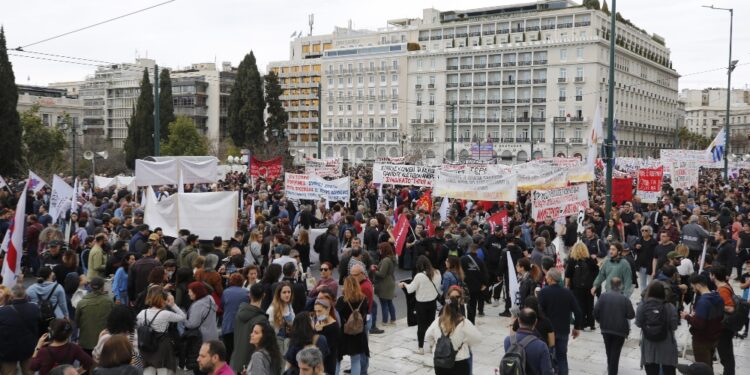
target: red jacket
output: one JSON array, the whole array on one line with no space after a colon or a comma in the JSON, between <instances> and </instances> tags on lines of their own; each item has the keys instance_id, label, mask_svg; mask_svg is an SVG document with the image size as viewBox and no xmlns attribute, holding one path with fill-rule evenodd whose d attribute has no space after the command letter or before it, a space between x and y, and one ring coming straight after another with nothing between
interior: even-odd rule
<instances>
[{"instance_id":1,"label":"red jacket","mask_svg":"<svg viewBox=\"0 0 750 375\"><path fill-rule=\"evenodd\" d=\"M361 290L368 300L368 311L372 312L372 308L373 300L374 290L372 282L368 279L367 278L360 282L360 284Z\"/></svg>"}]
</instances>

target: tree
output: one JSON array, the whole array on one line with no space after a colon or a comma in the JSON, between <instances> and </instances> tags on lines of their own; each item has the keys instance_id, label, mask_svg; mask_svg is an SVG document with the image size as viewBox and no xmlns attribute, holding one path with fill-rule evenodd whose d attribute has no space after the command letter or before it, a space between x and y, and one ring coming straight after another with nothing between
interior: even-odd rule
<instances>
[{"instance_id":1,"label":"tree","mask_svg":"<svg viewBox=\"0 0 750 375\"><path fill-rule=\"evenodd\" d=\"M128 127L128 135L125 142L126 163L129 169L135 169L135 160L143 158L153 154L153 146L154 102L153 87L149 79L148 69L144 69L144 72L140 87L140 94Z\"/></svg>"},{"instance_id":2,"label":"tree","mask_svg":"<svg viewBox=\"0 0 750 375\"><path fill-rule=\"evenodd\" d=\"M584 1L583 1L582 5L588 9L600 10L600 5L599 0L586 0Z\"/></svg>"},{"instance_id":3,"label":"tree","mask_svg":"<svg viewBox=\"0 0 750 375\"><path fill-rule=\"evenodd\" d=\"M168 125L175 121L174 106L172 92L172 83L169 70L167 69L162 69L159 78L159 90L160 122L160 138L163 142L168 139L169 131Z\"/></svg>"},{"instance_id":4,"label":"tree","mask_svg":"<svg viewBox=\"0 0 750 375\"><path fill-rule=\"evenodd\" d=\"M196 156L207 155L208 151L208 141L206 137L201 135L197 130L194 123L190 118L183 116L178 116L176 120L168 125L169 129L169 137L166 142L162 141L161 148L163 155L176 156Z\"/></svg>"},{"instance_id":5,"label":"tree","mask_svg":"<svg viewBox=\"0 0 750 375\"><path fill-rule=\"evenodd\" d=\"M279 98L283 92L281 88L277 74L272 71L264 77L265 81L265 101L267 105L267 110L268 116L266 122L266 135L269 139L274 138L280 138L285 137L285 133L288 120L288 115L283 107L281 100Z\"/></svg>"},{"instance_id":6,"label":"tree","mask_svg":"<svg viewBox=\"0 0 750 375\"><path fill-rule=\"evenodd\" d=\"M0 135L0 174L6 177L19 175L22 171L22 129L19 115L17 111L18 95L13 69L8 57L5 36L3 27L0 27Z\"/></svg>"},{"instance_id":7,"label":"tree","mask_svg":"<svg viewBox=\"0 0 750 375\"><path fill-rule=\"evenodd\" d=\"M244 57L238 68L237 75L229 100L227 130L235 145L239 147L262 145L265 141L263 136L265 124L263 119L265 107L262 78L258 70L255 57L252 51Z\"/></svg>"},{"instance_id":8,"label":"tree","mask_svg":"<svg viewBox=\"0 0 750 375\"><path fill-rule=\"evenodd\" d=\"M610 15L611 14L608 8L608 6L606 0L604 0L601 9L601 11L608 15Z\"/></svg>"},{"instance_id":9,"label":"tree","mask_svg":"<svg viewBox=\"0 0 750 375\"><path fill-rule=\"evenodd\" d=\"M49 174L54 173L65 168L65 160L63 154L66 144L65 136L63 132L55 127L50 127L43 124L39 114L39 105L35 105L20 115L20 121L23 131L23 154L28 168L40 174Z\"/></svg>"}]
</instances>

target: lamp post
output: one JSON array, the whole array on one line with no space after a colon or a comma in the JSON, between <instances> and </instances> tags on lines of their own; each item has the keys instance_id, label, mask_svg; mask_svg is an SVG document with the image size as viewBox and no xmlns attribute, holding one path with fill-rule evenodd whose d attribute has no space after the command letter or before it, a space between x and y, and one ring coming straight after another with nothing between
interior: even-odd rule
<instances>
[{"instance_id":1,"label":"lamp post","mask_svg":"<svg viewBox=\"0 0 750 375\"><path fill-rule=\"evenodd\" d=\"M400 139L399 139L401 147L401 157L404 157L404 147L407 141L408 136L407 133L401 133Z\"/></svg>"},{"instance_id":2,"label":"lamp post","mask_svg":"<svg viewBox=\"0 0 750 375\"><path fill-rule=\"evenodd\" d=\"M72 173L74 180L77 175L76 166L76 157L77 135L78 128L75 123L70 121L70 118L67 114L58 120L58 127L63 131L69 131L71 135L71 145Z\"/></svg>"},{"instance_id":3,"label":"lamp post","mask_svg":"<svg viewBox=\"0 0 750 375\"><path fill-rule=\"evenodd\" d=\"M727 74L727 89L726 110L726 114L724 130L725 134L724 147L724 153L723 157L724 161L724 177L725 183L728 183L729 176L728 175L729 136L729 130L731 94L731 79L732 73L738 62L738 60L732 60L732 46L733 24L733 8L725 8L715 7L714 5L708 6L701 6L710 9L727 11L730 13L729 44L729 50Z\"/></svg>"}]
</instances>

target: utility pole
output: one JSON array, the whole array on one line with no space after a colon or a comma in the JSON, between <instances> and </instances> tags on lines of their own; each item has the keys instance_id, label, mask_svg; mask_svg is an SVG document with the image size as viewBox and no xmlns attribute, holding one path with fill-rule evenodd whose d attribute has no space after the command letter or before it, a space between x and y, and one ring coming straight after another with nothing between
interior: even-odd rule
<instances>
[{"instance_id":1,"label":"utility pole","mask_svg":"<svg viewBox=\"0 0 750 375\"><path fill-rule=\"evenodd\" d=\"M530 132L530 153L528 161L534 160L534 146L533 125L533 119L532 108L530 104L529 110L530 109L529 113L530 127L529 126Z\"/></svg>"},{"instance_id":2,"label":"utility pole","mask_svg":"<svg viewBox=\"0 0 750 375\"><path fill-rule=\"evenodd\" d=\"M72 140L72 171L74 179L77 176L76 171L76 153L77 137L77 133L76 124L72 122L71 126ZM66 120L70 122L70 119L69 118Z\"/></svg>"},{"instance_id":3,"label":"utility pole","mask_svg":"<svg viewBox=\"0 0 750 375\"><path fill-rule=\"evenodd\" d=\"M556 141L557 139L555 129L555 122L553 117L552 128L552 158L553 158L557 157L556 152ZM566 152L566 157L568 156Z\"/></svg>"},{"instance_id":4,"label":"utility pole","mask_svg":"<svg viewBox=\"0 0 750 375\"><path fill-rule=\"evenodd\" d=\"M317 88L318 100L318 131L317 154L317 158L322 159L322 130L321 101L322 97L321 90L321 84L319 80Z\"/></svg>"},{"instance_id":5,"label":"utility pole","mask_svg":"<svg viewBox=\"0 0 750 375\"><path fill-rule=\"evenodd\" d=\"M451 111L451 161L455 161L455 107L455 103L451 103L450 107Z\"/></svg>"},{"instance_id":6,"label":"utility pole","mask_svg":"<svg viewBox=\"0 0 750 375\"><path fill-rule=\"evenodd\" d=\"M154 156L160 156L160 111L159 88L159 70L158 65L155 65L154 70L154 89L155 93L154 96L154 131L153 135L154 139Z\"/></svg>"},{"instance_id":7,"label":"utility pole","mask_svg":"<svg viewBox=\"0 0 750 375\"><path fill-rule=\"evenodd\" d=\"M615 59L616 47L615 43L616 35L616 0L611 0L611 14L610 27L611 33L610 37L609 60L608 98L608 121L607 125L608 129L605 145L606 159L606 191L605 216L607 221L611 217L612 195L613 159L612 158L613 154L614 110L615 103L614 99L615 77Z\"/></svg>"}]
</instances>

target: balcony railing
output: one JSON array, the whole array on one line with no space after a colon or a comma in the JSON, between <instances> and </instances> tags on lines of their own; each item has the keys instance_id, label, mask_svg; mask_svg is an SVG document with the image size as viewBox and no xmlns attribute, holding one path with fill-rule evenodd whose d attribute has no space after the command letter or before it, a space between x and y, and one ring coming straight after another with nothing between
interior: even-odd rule
<instances>
[{"instance_id":1,"label":"balcony railing","mask_svg":"<svg viewBox=\"0 0 750 375\"><path fill-rule=\"evenodd\" d=\"M567 81L568 80L564 77L559 77L558 79L558 83L566 83Z\"/></svg>"},{"instance_id":2,"label":"balcony railing","mask_svg":"<svg viewBox=\"0 0 750 375\"><path fill-rule=\"evenodd\" d=\"M460 69L471 69L472 67L472 65L468 64L463 64L459 66L462 68Z\"/></svg>"},{"instance_id":3,"label":"balcony railing","mask_svg":"<svg viewBox=\"0 0 750 375\"><path fill-rule=\"evenodd\" d=\"M501 81L488 81L487 84L487 86L499 86L501 83Z\"/></svg>"},{"instance_id":4,"label":"balcony railing","mask_svg":"<svg viewBox=\"0 0 750 375\"><path fill-rule=\"evenodd\" d=\"M481 33L486 36L489 35L494 35L495 33L495 31L493 30L486 30Z\"/></svg>"},{"instance_id":5,"label":"balcony railing","mask_svg":"<svg viewBox=\"0 0 750 375\"><path fill-rule=\"evenodd\" d=\"M513 143L515 140L515 138L511 137L503 137L505 138L501 138L501 142L506 143Z\"/></svg>"},{"instance_id":6,"label":"balcony railing","mask_svg":"<svg viewBox=\"0 0 750 375\"><path fill-rule=\"evenodd\" d=\"M428 83L428 89L433 89L435 88L435 84L434 83L430 83L429 85Z\"/></svg>"},{"instance_id":7,"label":"balcony railing","mask_svg":"<svg viewBox=\"0 0 750 375\"><path fill-rule=\"evenodd\" d=\"M573 27L573 23L567 22L569 23L559 23L557 24L557 28L569 28Z\"/></svg>"},{"instance_id":8,"label":"balcony railing","mask_svg":"<svg viewBox=\"0 0 750 375\"><path fill-rule=\"evenodd\" d=\"M411 119L410 122L412 124L417 124L421 123L421 119Z\"/></svg>"},{"instance_id":9,"label":"balcony railing","mask_svg":"<svg viewBox=\"0 0 750 375\"><path fill-rule=\"evenodd\" d=\"M449 88L453 88L458 87L458 83L454 82L448 82L447 84L446 82L446 87Z\"/></svg>"},{"instance_id":10,"label":"balcony railing","mask_svg":"<svg viewBox=\"0 0 750 375\"><path fill-rule=\"evenodd\" d=\"M516 62L504 62L503 65L503 67L509 67L516 66Z\"/></svg>"},{"instance_id":11,"label":"balcony railing","mask_svg":"<svg viewBox=\"0 0 750 375\"><path fill-rule=\"evenodd\" d=\"M457 66L447 66L446 69L449 70L458 70L459 68L459 66L455 65Z\"/></svg>"},{"instance_id":12,"label":"balcony railing","mask_svg":"<svg viewBox=\"0 0 750 375\"><path fill-rule=\"evenodd\" d=\"M499 29L501 30L497 30L497 34L507 34L511 31L508 29Z\"/></svg>"},{"instance_id":13,"label":"balcony railing","mask_svg":"<svg viewBox=\"0 0 750 375\"><path fill-rule=\"evenodd\" d=\"M485 86L486 86L486 82L484 81L480 81L482 82L474 82L474 86L480 87Z\"/></svg>"},{"instance_id":14,"label":"balcony railing","mask_svg":"<svg viewBox=\"0 0 750 375\"><path fill-rule=\"evenodd\" d=\"M510 123L515 122L515 118L511 117L504 117L503 119L502 117L502 122L505 123Z\"/></svg>"},{"instance_id":15,"label":"balcony railing","mask_svg":"<svg viewBox=\"0 0 750 375\"><path fill-rule=\"evenodd\" d=\"M536 78L538 79L533 79L533 83L536 84L543 84L547 82L547 79L545 78Z\"/></svg>"},{"instance_id":16,"label":"balcony railing","mask_svg":"<svg viewBox=\"0 0 750 375\"><path fill-rule=\"evenodd\" d=\"M487 102L490 104L497 104L502 103L502 100L498 98L491 98L490 100L489 98Z\"/></svg>"},{"instance_id":17,"label":"balcony railing","mask_svg":"<svg viewBox=\"0 0 750 375\"><path fill-rule=\"evenodd\" d=\"M494 118L490 117L492 118L487 118L487 122L490 123L497 123L499 122L499 118Z\"/></svg>"},{"instance_id":18,"label":"balcony railing","mask_svg":"<svg viewBox=\"0 0 750 375\"><path fill-rule=\"evenodd\" d=\"M582 122L583 120L583 118L581 117L570 117L570 121L573 122Z\"/></svg>"},{"instance_id":19,"label":"balcony railing","mask_svg":"<svg viewBox=\"0 0 750 375\"><path fill-rule=\"evenodd\" d=\"M543 117L533 117L531 118L532 122L538 123L542 123L546 121L547 120Z\"/></svg>"},{"instance_id":20,"label":"balcony railing","mask_svg":"<svg viewBox=\"0 0 750 375\"><path fill-rule=\"evenodd\" d=\"M517 143L528 143L530 141L529 138L523 137L517 137L515 139Z\"/></svg>"},{"instance_id":21,"label":"balcony railing","mask_svg":"<svg viewBox=\"0 0 750 375\"><path fill-rule=\"evenodd\" d=\"M487 64L485 63L478 63L480 64L475 63L474 65L474 69L483 69L487 67Z\"/></svg>"},{"instance_id":22,"label":"balcony railing","mask_svg":"<svg viewBox=\"0 0 750 375\"><path fill-rule=\"evenodd\" d=\"M469 33L469 36L473 37L480 36L481 36L481 32L477 31L473 31Z\"/></svg>"},{"instance_id":23,"label":"balcony railing","mask_svg":"<svg viewBox=\"0 0 750 375\"><path fill-rule=\"evenodd\" d=\"M504 104L515 103L516 101L516 99L510 98L505 98L507 99L502 99L502 103Z\"/></svg>"},{"instance_id":24,"label":"balcony railing","mask_svg":"<svg viewBox=\"0 0 750 375\"><path fill-rule=\"evenodd\" d=\"M415 89L419 90L422 89L422 85L420 84L416 84L415 87Z\"/></svg>"},{"instance_id":25,"label":"balcony railing","mask_svg":"<svg viewBox=\"0 0 750 375\"><path fill-rule=\"evenodd\" d=\"M511 31L515 33L516 32L524 32L524 28L522 27L518 27L516 28L512 28Z\"/></svg>"},{"instance_id":26,"label":"balcony railing","mask_svg":"<svg viewBox=\"0 0 750 375\"><path fill-rule=\"evenodd\" d=\"M461 82L460 85L460 87L470 87L472 86L472 82Z\"/></svg>"},{"instance_id":27,"label":"balcony railing","mask_svg":"<svg viewBox=\"0 0 750 375\"><path fill-rule=\"evenodd\" d=\"M456 38L466 38L468 36L467 33L456 33Z\"/></svg>"},{"instance_id":28,"label":"balcony railing","mask_svg":"<svg viewBox=\"0 0 750 375\"><path fill-rule=\"evenodd\" d=\"M517 98L517 103L530 103L531 101L531 99L529 98L519 98L518 100Z\"/></svg>"},{"instance_id":29,"label":"balcony railing","mask_svg":"<svg viewBox=\"0 0 750 375\"><path fill-rule=\"evenodd\" d=\"M459 123L469 123L471 122L471 118L459 118Z\"/></svg>"},{"instance_id":30,"label":"balcony railing","mask_svg":"<svg viewBox=\"0 0 750 375\"><path fill-rule=\"evenodd\" d=\"M433 124L435 123L435 119L434 118L432 119L424 119L423 122L425 124Z\"/></svg>"},{"instance_id":31,"label":"balcony railing","mask_svg":"<svg viewBox=\"0 0 750 375\"><path fill-rule=\"evenodd\" d=\"M555 25L553 24L549 24L545 25L542 25L541 28L542 30L546 30L555 29Z\"/></svg>"},{"instance_id":32,"label":"balcony railing","mask_svg":"<svg viewBox=\"0 0 750 375\"><path fill-rule=\"evenodd\" d=\"M471 100L463 99L461 100L459 100L459 104L466 105L471 104L472 102Z\"/></svg>"},{"instance_id":33,"label":"balcony railing","mask_svg":"<svg viewBox=\"0 0 750 375\"><path fill-rule=\"evenodd\" d=\"M582 101L582 97L581 95L577 95L575 98L576 101Z\"/></svg>"},{"instance_id":34,"label":"balcony railing","mask_svg":"<svg viewBox=\"0 0 750 375\"><path fill-rule=\"evenodd\" d=\"M517 119L516 117L516 122L521 122L525 123L530 121L530 118L528 117L518 117Z\"/></svg>"},{"instance_id":35,"label":"balcony railing","mask_svg":"<svg viewBox=\"0 0 750 375\"><path fill-rule=\"evenodd\" d=\"M494 63L489 63L488 66L490 68L501 67L502 65L502 63L498 62Z\"/></svg>"},{"instance_id":36,"label":"balcony railing","mask_svg":"<svg viewBox=\"0 0 750 375\"><path fill-rule=\"evenodd\" d=\"M542 103L546 102L546 98L534 98L532 99L534 103Z\"/></svg>"},{"instance_id":37,"label":"balcony railing","mask_svg":"<svg viewBox=\"0 0 750 375\"><path fill-rule=\"evenodd\" d=\"M527 60L523 61L519 61L518 64L520 66L529 66L533 63L531 62L533 61Z\"/></svg>"},{"instance_id":38,"label":"balcony railing","mask_svg":"<svg viewBox=\"0 0 750 375\"><path fill-rule=\"evenodd\" d=\"M579 27L590 26L591 22L589 21L582 21L580 22L575 22L575 27Z\"/></svg>"},{"instance_id":39,"label":"balcony railing","mask_svg":"<svg viewBox=\"0 0 750 375\"><path fill-rule=\"evenodd\" d=\"M570 138L570 143L576 144L580 144L583 143L583 139L581 138Z\"/></svg>"},{"instance_id":40,"label":"balcony railing","mask_svg":"<svg viewBox=\"0 0 750 375\"><path fill-rule=\"evenodd\" d=\"M417 101L416 104L416 106L421 106L422 104L422 102L421 101Z\"/></svg>"},{"instance_id":41,"label":"balcony railing","mask_svg":"<svg viewBox=\"0 0 750 375\"><path fill-rule=\"evenodd\" d=\"M536 142L541 143L545 143L546 139L542 137L540 138L535 138L533 139L535 143Z\"/></svg>"},{"instance_id":42,"label":"balcony railing","mask_svg":"<svg viewBox=\"0 0 750 375\"><path fill-rule=\"evenodd\" d=\"M560 97L559 97L558 101L563 102L567 101L566 100L566 97L562 96Z\"/></svg>"},{"instance_id":43,"label":"balcony railing","mask_svg":"<svg viewBox=\"0 0 750 375\"><path fill-rule=\"evenodd\" d=\"M548 60L544 59L539 59L541 60L534 60L534 65L544 65L548 63Z\"/></svg>"},{"instance_id":44,"label":"balcony railing","mask_svg":"<svg viewBox=\"0 0 750 375\"><path fill-rule=\"evenodd\" d=\"M528 26L524 29L527 31L538 31L540 30L540 26L536 25L538 26Z\"/></svg>"},{"instance_id":45,"label":"balcony railing","mask_svg":"<svg viewBox=\"0 0 750 375\"><path fill-rule=\"evenodd\" d=\"M516 81L514 80L508 80L506 81L502 81L502 84L505 85L511 85L515 84Z\"/></svg>"},{"instance_id":46,"label":"balcony railing","mask_svg":"<svg viewBox=\"0 0 750 375\"><path fill-rule=\"evenodd\" d=\"M584 81L584 77L580 76L576 76L578 77L575 77L575 82L582 82Z\"/></svg>"},{"instance_id":47,"label":"balcony railing","mask_svg":"<svg viewBox=\"0 0 750 375\"><path fill-rule=\"evenodd\" d=\"M517 84L522 85L532 84L531 83L531 79L519 79L518 81L517 79Z\"/></svg>"}]
</instances>

